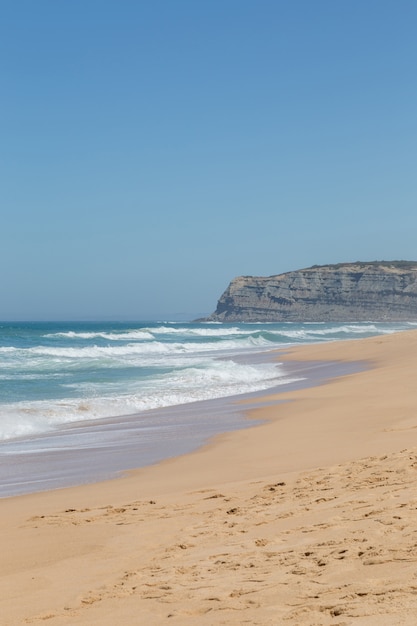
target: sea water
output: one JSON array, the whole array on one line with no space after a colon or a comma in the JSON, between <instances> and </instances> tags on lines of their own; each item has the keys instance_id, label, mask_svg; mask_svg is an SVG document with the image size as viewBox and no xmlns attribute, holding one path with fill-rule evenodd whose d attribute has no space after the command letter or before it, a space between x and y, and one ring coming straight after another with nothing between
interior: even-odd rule
<instances>
[{"instance_id":1,"label":"sea water","mask_svg":"<svg viewBox=\"0 0 417 626\"><path fill-rule=\"evenodd\" d=\"M51 466L51 459L62 460L66 454L73 470L63 470L61 484L79 482L81 477L73 469L84 463L83 473L85 477L102 476L105 467L111 472L139 466L192 449L214 433L242 426L235 414L228 416L224 402L221 409L212 401L278 388L283 389L312 375L311 370L295 371L272 358L271 351L293 345L381 335L411 328L413 323L401 323L231 324L152 322L133 323L117 322L43 322L39 323L0 323L0 495L30 490L27 475L34 471L28 460L30 455L38 460L47 455L42 471L45 478L56 476L57 468ZM133 428L136 448L129 457L127 451L132 445ZM26 460L17 470L15 459ZM112 452L104 463L102 451ZM100 455L94 460L93 449L100 450ZM8 491L4 485L20 483ZM80 457L80 451L87 449L88 456Z\"/></svg>"}]
</instances>

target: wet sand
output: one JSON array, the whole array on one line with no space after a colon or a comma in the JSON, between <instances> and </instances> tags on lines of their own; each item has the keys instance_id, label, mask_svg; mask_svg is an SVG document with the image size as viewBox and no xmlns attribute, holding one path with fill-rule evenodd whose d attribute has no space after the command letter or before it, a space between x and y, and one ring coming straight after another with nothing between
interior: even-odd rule
<instances>
[{"instance_id":1,"label":"wet sand","mask_svg":"<svg viewBox=\"0 0 417 626\"><path fill-rule=\"evenodd\" d=\"M3 625L46 623L54 625L175 624L343 625L352 624L414 624L417 607L417 528L415 523L417 504L417 331L388 336L292 349L284 358L299 361L362 361L372 365L369 369L310 388L265 397L263 406L249 412L259 426L224 434L196 452L130 473L128 477L101 483L1 500L0 614Z\"/></svg>"},{"instance_id":2,"label":"wet sand","mask_svg":"<svg viewBox=\"0 0 417 626\"><path fill-rule=\"evenodd\" d=\"M2 442L0 446L0 498L97 482L117 477L127 470L137 469L194 451L218 434L249 427L245 409L250 405L255 407L260 405L265 390L241 395L191 403L146 411L138 414L68 424L50 432ZM364 369L363 363L317 362L292 361L283 367L282 363L277 363L280 373L277 385L268 391L279 393L316 385L328 379ZM270 351L245 357L249 363L256 359L264 361L276 361L276 351Z\"/></svg>"}]
</instances>

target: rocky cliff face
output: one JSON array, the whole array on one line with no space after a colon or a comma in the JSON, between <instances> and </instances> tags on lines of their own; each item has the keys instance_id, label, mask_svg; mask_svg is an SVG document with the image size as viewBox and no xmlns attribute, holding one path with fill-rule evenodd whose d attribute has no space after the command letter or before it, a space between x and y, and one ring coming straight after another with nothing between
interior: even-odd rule
<instances>
[{"instance_id":1,"label":"rocky cliff face","mask_svg":"<svg viewBox=\"0 0 417 626\"><path fill-rule=\"evenodd\" d=\"M252 277L246 276L234 278L218 302L217 309L206 321L236 322L273 322L292 321L296 322L317 321L386 321L417 320L417 262L393 261L314 266L310 268L269 277Z\"/></svg>"}]
</instances>

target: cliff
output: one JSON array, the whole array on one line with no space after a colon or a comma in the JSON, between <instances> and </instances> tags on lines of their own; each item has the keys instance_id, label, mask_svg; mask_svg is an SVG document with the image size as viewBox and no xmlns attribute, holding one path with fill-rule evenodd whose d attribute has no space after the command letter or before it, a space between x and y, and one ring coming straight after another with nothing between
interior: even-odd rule
<instances>
[{"instance_id":1,"label":"cliff","mask_svg":"<svg viewBox=\"0 0 417 626\"><path fill-rule=\"evenodd\" d=\"M206 321L237 322L278 322L363 321L386 321L417 320L417 262L398 261L363 262L318 266L268 277L257 277L245 276L234 278L219 300L216 310Z\"/></svg>"}]
</instances>

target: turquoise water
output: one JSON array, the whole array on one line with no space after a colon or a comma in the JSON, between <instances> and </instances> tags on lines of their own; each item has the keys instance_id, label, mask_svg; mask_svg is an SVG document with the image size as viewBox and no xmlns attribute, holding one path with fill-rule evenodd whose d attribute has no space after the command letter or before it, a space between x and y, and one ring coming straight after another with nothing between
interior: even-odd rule
<instances>
[{"instance_id":1,"label":"turquoise water","mask_svg":"<svg viewBox=\"0 0 417 626\"><path fill-rule=\"evenodd\" d=\"M153 322L131 323L0 323L0 441L37 435L59 429L66 425L81 422L93 424L95 420L135 414L154 409L253 392L291 383L294 379L281 365L254 356L288 345L372 336L412 328L411 324L352 323L340 324L210 324Z\"/></svg>"},{"instance_id":2,"label":"turquoise water","mask_svg":"<svg viewBox=\"0 0 417 626\"><path fill-rule=\"evenodd\" d=\"M237 400L244 397L256 407L264 390L284 391L316 384L330 378L358 371L364 364L308 362L279 363L275 350L293 345L381 335L412 328L413 324L348 323L344 324L208 324L159 322L155 323L0 323L0 497L87 483L114 477L126 470L141 467L194 450L218 433L249 427Z\"/></svg>"}]
</instances>

